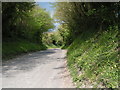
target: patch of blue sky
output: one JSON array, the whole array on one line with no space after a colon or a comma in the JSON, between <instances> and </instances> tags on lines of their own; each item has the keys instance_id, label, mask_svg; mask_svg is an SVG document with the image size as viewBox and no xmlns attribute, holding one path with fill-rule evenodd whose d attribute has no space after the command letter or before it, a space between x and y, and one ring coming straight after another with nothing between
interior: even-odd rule
<instances>
[{"instance_id":1,"label":"patch of blue sky","mask_svg":"<svg viewBox=\"0 0 120 90\"><path fill-rule=\"evenodd\" d=\"M56 8L52 8L54 7L49 3L55 3L53 2L36 2L36 4L37 4L42 8L46 9L47 12L49 12L50 16L53 17L55 9Z\"/></svg>"},{"instance_id":2,"label":"patch of blue sky","mask_svg":"<svg viewBox=\"0 0 120 90\"><path fill-rule=\"evenodd\" d=\"M55 8L49 3L56 3L54 2L36 2L36 4L40 6L42 8L46 9L47 13L48 11L52 19L53 17L55 12ZM54 23L55 27L54 29L50 29L49 31L56 31L59 25L59 23ZM55 19L55 21L56 21L56 20Z\"/></svg>"}]
</instances>

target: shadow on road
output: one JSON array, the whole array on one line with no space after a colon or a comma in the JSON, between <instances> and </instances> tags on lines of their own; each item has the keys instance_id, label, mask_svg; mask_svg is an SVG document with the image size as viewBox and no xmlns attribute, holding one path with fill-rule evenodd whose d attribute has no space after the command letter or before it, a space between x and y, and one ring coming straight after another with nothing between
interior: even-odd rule
<instances>
[{"instance_id":1,"label":"shadow on road","mask_svg":"<svg viewBox=\"0 0 120 90\"><path fill-rule=\"evenodd\" d=\"M56 59L52 59L55 57L50 57L50 55L54 54L59 50L61 49L47 49L49 50L41 51L37 52L24 55L25 56L20 56L17 58L9 60L10 61L3 62L2 67L2 73L4 77L9 77L7 76L12 77L16 75L14 74L17 74L22 71L23 72L29 71L33 69L38 65L45 64L53 61L54 60ZM8 72L13 72L11 73Z\"/></svg>"},{"instance_id":2,"label":"shadow on road","mask_svg":"<svg viewBox=\"0 0 120 90\"><path fill-rule=\"evenodd\" d=\"M64 66L59 66L61 67L53 68L54 69L62 69L67 67Z\"/></svg>"}]
</instances>

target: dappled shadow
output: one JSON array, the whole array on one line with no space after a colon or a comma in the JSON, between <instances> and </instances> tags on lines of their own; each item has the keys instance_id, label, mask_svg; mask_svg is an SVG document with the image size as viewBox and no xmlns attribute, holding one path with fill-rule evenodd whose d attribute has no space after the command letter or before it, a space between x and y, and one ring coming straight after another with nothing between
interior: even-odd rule
<instances>
[{"instance_id":1,"label":"dappled shadow","mask_svg":"<svg viewBox=\"0 0 120 90\"><path fill-rule=\"evenodd\" d=\"M33 53L27 54L23 56L20 56L17 58L9 60L10 61L3 62L2 67L2 71L3 77L12 77L16 75L14 74L17 74L21 72L24 72L29 71L33 69L37 66L39 65L48 63L53 61L56 60L55 57L51 57L49 56L55 53L59 50L61 49L49 49L44 51L40 51ZM50 59L47 59L48 58Z\"/></svg>"},{"instance_id":2,"label":"dappled shadow","mask_svg":"<svg viewBox=\"0 0 120 90\"><path fill-rule=\"evenodd\" d=\"M58 75L59 76L53 79L62 79L69 78L70 77L70 73L68 73L67 66L63 63L64 64L58 67L52 69L59 70L61 70L57 73Z\"/></svg>"},{"instance_id":3,"label":"dappled shadow","mask_svg":"<svg viewBox=\"0 0 120 90\"><path fill-rule=\"evenodd\" d=\"M61 67L53 68L54 69L62 69L66 67L64 66L59 66Z\"/></svg>"}]
</instances>

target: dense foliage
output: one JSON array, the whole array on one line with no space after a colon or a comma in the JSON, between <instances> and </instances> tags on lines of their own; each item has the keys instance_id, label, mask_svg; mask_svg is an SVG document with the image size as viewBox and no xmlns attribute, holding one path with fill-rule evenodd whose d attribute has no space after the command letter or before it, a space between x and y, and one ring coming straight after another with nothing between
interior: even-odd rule
<instances>
[{"instance_id":1,"label":"dense foliage","mask_svg":"<svg viewBox=\"0 0 120 90\"><path fill-rule=\"evenodd\" d=\"M118 24L120 24L118 21L119 12L118 7L120 7L120 4L116 2L63 2L59 2L54 5L56 8L56 12L55 17L59 23L61 23L59 30L65 44L68 48L67 58L68 60L68 65L70 69L74 81L76 82L78 87L90 87L89 85L93 86L94 87L105 87L114 88L118 87L118 51L117 53L118 47L118 39L117 41L118 33ZM89 86L85 86L86 83Z\"/></svg>"},{"instance_id":2,"label":"dense foliage","mask_svg":"<svg viewBox=\"0 0 120 90\"><path fill-rule=\"evenodd\" d=\"M47 30L52 28L55 26L52 24L52 20L47 12L43 9L35 5L34 3L30 2L23 2L17 3L19 2L15 3L11 2L12 3L8 2L10 3L3 3L2 13L3 21L3 40L6 40L6 38L10 38L15 37L24 38L30 40L30 41L41 42L41 37L43 32L47 31Z\"/></svg>"},{"instance_id":3,"label":"dense foliage","mask_svg":"<svg viewBox=\"0 0 120 90\"><path fill-rule=\"evenodd\" d=\"M8 52L11 51L11 55L12 53L12 51L17 54L18 52L19 54L19 50L16 50L19 48L21 48L19 44L20 43L13 44L20 47L16 48L15 47L16 51L16 52L13 51L13 47L11 45L14 43L19 41L21 43L26 44L22 42L22 40L24 41L26 40L28 45L28 41L32 43L36 43L40 45L42 48L42 46L44 47L42 43L42 34L50 29L54 28L53 20L50 16L49 13L42 8L37 5L33 2L3 2L2 5L2 37L4 44L3 42L3 58L9 54L4 52ZM30 51L32 50L28 50L26 51ZM27 50L27 47L23 47L26 48ZM22 49L24 53L24 51L22 48L21 51ZM39 47L38 50L40 50ZM12 47L10 48L7 47ZM5 48L9 48L7 49ZM9 51L7 50L9 49Z\"/></svg>"},{"instance_id":4,"label":"dense foliage","mask_svg":"<svg viewBox=\"0 0 120 90\"><path fill-rule=\"evenodd\" d=\"M62 24L67 24L67 26L69 29L70 37L67 38L71 38L72 42L76 37L77 36L78 36L85 31L88 31L89 28L89 31L94 32L92 31L106 30L109 26L114 24L114 25L118 24L118 8L120 5L119 3L101 2L96 3L88 2L60 2L62 3L57 3L55 4L56 8L56 13L55 15L57 20ZM69 40L68 43L69 44L70 44Z\"/></svg>"},{"instance_id":5,"label":"dense foliage","mask_svg":"<svg viewBox=\"0 0 120 90\"><path fill-rule=\"evenodd\" d=\"M45 32L43 35L42 40L43 42L46 46L51 48L60 47L63 45L63 39L59 32L60 31L57 31L53 32Z\"/></svg>"}]
</instances>

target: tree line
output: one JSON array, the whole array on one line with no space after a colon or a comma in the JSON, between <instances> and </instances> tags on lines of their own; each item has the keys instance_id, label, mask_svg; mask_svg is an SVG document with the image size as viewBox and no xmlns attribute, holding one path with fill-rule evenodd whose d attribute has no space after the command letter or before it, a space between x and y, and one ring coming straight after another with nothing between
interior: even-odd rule
<instances>
[{"instance_id":1,"label":"tree line","mask_svg":"<svg viewBox=\"0 0 120 90\"><path fill-rule=\"evenodd\" d=\"M70 45L74 40L75 38L85 32L86 32L87 35L87 32L97 32L105 30L107 30L108 27L113 26L118 26L118 15L120 14L119 7L120 9L120 4L116 2L84 2L59 2L53 5L56 7L56 12L55 17L59 23L61 23L60 27L59 25L59 30L64 39L64 43L65 41L66 45Z\"/></svg>"},{"instance_id":2,"label":"tree line","mask_svg":"<svg viewBox=\"0 0 120 90\"><path fill-rule=\"evenodd\" d=\"M48 29L50 29L54 28L53 21L53 20L50 16L48 12L46 12L46 10L40 7L33 2L3 2L2 5L2 31L3 41L8 41L8 39L14 39L14 40L18 38L23 39L25 39L32 42L38 43L42 43L42 33L48 31Z\"/></svg>"}]
</instances>

